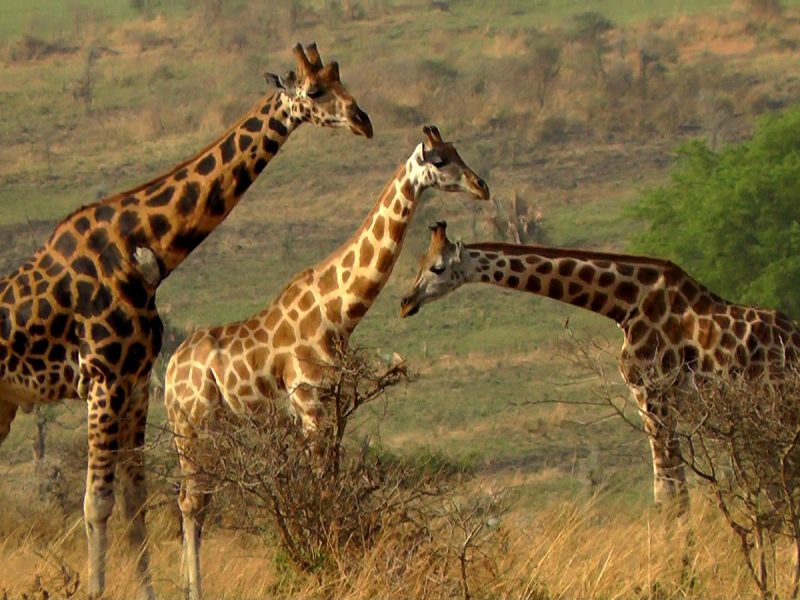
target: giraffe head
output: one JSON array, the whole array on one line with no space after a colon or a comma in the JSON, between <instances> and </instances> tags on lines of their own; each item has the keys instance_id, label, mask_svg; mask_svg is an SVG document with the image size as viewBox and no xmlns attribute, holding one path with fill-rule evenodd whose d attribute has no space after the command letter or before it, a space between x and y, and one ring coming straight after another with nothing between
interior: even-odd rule
<instances>
[{"instance_id":1,"label":"giraffe head","mask_svg":"<svg viewBox=\"0 0 800 600\"><path fill-rule=\"evenodd\" d=\"M338 63L331 62L324 66L315 43L311 43L305 51L299 43L292 49L297 61L297 71L289 71L284 77L271 73L265 73L265 80L283 93L291 115L298 122L306 121L324 127L349 127L354 134L372 138L373 128L369 117L358 105L356 101L341 82Z\"/></svg>"},{"instance_id":2,"label":"giraffe head","mask_svg":"<svg viewBox=\"0 0 800 600\"><path fill-rule=\"evenodd\" d=\"M488 200L490 195L489 189L485 181L474 173L461 158L452 143L443 141L438 128L434 125L427 125L422 128L426 138L415 153L418 157L417 164L413 167L418 170L417 175L423 185L449 192L464 191L481 200Z\"/></svg>"},{"instance_id":3,"label":"giraffe head","mask_svg":"<svg viewBox=\"0 0 800 600\"><path fill-rule=\"evenodd\" d=\"M465 280L465 274L461 263L462 259L463 247L460 241L452 242L446 237L446 222L440 221L430 227L431 233L431 240L427 252L421 257L419 269L411 290L402 297L400 307L400 313L403 318L416 314L423 304L440 298L457 289Z\"/></svg>"}]
</instances>

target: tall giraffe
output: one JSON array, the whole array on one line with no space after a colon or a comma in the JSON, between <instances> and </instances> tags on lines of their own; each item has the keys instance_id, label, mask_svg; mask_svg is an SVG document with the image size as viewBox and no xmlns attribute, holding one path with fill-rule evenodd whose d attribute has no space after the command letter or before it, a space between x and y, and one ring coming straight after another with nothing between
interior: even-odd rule
<instances>
[{"instance_id":1,"label":"tall giraffe","mask_svg":"<svg viewBox=\"0 0 800 600\"><path fill-rule=\"evenodd\" d=\"M141 186L79 209L60 222L46 244L9 276L0 281L0 443L7 436L18 407L80 397L88 403L88 463L84 509L88 548L88 591L91 598L101 595L104 589L107 521L114 505L114 478L121 484L120 509L132 522L127 534L131 550L136 553L141 597L154 598L149 572L144 515L145 489L141 454L147 410L149 373L162 344L162 326L155 304L156 288L227 215L297 126L306 121L322 126L349 127L355 134L372 137L372 124L340 81L338 66L334 61L324 67L314 43L305 52L299 43L294 49L298 70L283 77L266 73L267 82L277 89L261 100L216 141L165 174Z\"/></svg>"},{"instance_id":2,"label":"tall giraffe","mask_svg":"<svg viewBox=\"0 0 800 600\"><path fill-rule=\"evenodd\" d=\"M654 469L654 494L657 505L671 504L679 513L689 508L685 476L674 420L669 413L669 403L692 394L705 376L741 374L754 377L764 373L777 377L800 358L800 331L788 317L777 311L733 304L715 295L673 263L656 258L571 249L491 243L464 244L448 240L444 221L431 227L431 241L410 291L401 300L401 316L414 315L423 304L443 297L465 283L481 282L545 296L589 310L614 320L625 336L619 359L620 372L638 404L651 446Z\"/></svg>"},{"instance_id":3,"label":"tall giraffe","mask_svg":"<svg viewBox=\"0 0 800 600\"><path fill-rule=\"evenodd\" d=\"M179 505L184 518L183 577L190 598L200 598L199 546L206 496L194 476L191 460L187 459L196 443L197 430L210 422L218 410L257 415L260 407L286 393L293 414L307 432L316 431L324 409L318 394L326 365L334 364L338 343L346 341L383 287L393 269L423 190L432 187L447 191L465 191L482 200L489 199L489 188L462 160L452 144L444 142L436 127L424 127L426 138L394 174L360 228L346 243L317 265L298 274L266 309L243 321L196 331L178 347L168 364L165 380L165 403L178 448L183 475Z\"/></svg>"}]
</instances>

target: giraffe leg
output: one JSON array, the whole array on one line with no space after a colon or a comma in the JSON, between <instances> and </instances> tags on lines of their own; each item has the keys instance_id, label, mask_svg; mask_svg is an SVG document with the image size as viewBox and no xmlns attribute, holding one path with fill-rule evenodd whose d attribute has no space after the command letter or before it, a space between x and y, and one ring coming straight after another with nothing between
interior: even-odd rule
<instances>
[{"instance_id":1,"label":"giraffe leg","mask_svg":"<svg viewBox=\"0 0 800 600\"><path fill-rule=\"evenodd\" d=\"M142 451L144 440L148 401L148 389L146 383L141 383L132 393L128 416L123 423L122 451L116 473L120 488L117 501L123 516L128 523L126 534L131 554L136 557L137 577L140 588L138 597L148 600L156 598L152 586L149 563L145 517L145 506L147 498L146 480L144 474L144 457Z\"/></svg>"},{"instance_id":2,"label":"giraffe leg","mask_svg":"<svg viewBox=\"0 0 800 600\"><path fill-rule=\"evenodd\" d=\"M183 541L181 565L181 577L183 590L186 598L192 600L200 600L201 596L200 573L200 552L202 529L204 523L208 496L197 476L191 455L196 438L192 437L176 438L182 474L179 505L182 514L183 530Z\"/></svg>"},{"instance_id":3,"label":"giraffe leg","mask_svg":"<svg viewBox=\"0 0 800 600\"><path fill-rule=\"evenodd\" d=\"M648 393L641 389L634 387L633 392L639 406L644 427L649 439L653 460L654 482L654 497L656 506L672 511L678 516L688 512L689 502L685 471L674 419L669 413L667 399L656 393Z\"/></svg>"},{"instance_id":4,"label":"giraffe leg","mask_svg":"<svg viewBox=\"0 0 800 600\"><path fill-rule=\"evenodd\" d=\"M10 432L11 424L13 421L19 408L17 404L1 399L0 400L0 445L3 442Z\"/></svg>"},{"instance_id":5,"label":"giraffe leg","mask_svg":"<svg viewBox=\"0 0 800 600\"><path fill-rule=\"evenodd\" d=\"M120 447L120 419L128 401L128 386L112 375L106 376L96 374L88 384L88 463L84 507L84 511L88 548L88 594L90 598L101 598L105 585L105 568L107 549L107 523L113 509L114 501L113 487L118 451Z\"/></svg>"}]
</instances>

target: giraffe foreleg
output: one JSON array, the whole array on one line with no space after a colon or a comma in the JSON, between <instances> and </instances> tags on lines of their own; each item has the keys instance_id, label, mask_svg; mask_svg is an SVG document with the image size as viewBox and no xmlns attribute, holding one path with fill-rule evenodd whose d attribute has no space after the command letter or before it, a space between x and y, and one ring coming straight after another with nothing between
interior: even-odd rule
<instances>
[{"instance_id":1,"label":"giraffe foreleg","mask_svg":"<svg viewBox=\"0 0 800 600\"><path fill-rule=\"evenodd\" d=\"M687 513L689 502L685 470L674 418L670 413L667 398L662 394L647 392L639 388L633 388L633 393L639 407L645 431L648 436L652 453L654 480L654 499L657 507L673 511L678 515Z\"/></svg>"},{"instance_id":2,"label":"giraffe foreleg","mask_svg":"<svg viewBox=\"0 0 800 600\"><path fill-rule=\"evenodd\" d=\"M181 580L185 598L192 600L201 600L200 557L201 536L206 514L206 508L209 494L203 487L198 477L193 457L197 442L197 438L192 433L184 436L176 437L176 444L178 451L181 469L181 485L179 499L179 506L182 516L183 541L181 563Z\"/></svg>"},{"instance_id":3,"label":"giraffe foreleg","mask_svg":"<svg viewBox=\"0 0 800 600\"><path fill-rule=\"evenodd\" d=\"M134 389L126 418L123 422L122 450L116 474L120 488L117 500L124 519L128 522L126 534L131 554L136 559L137 577L140 586L139 597L148 600L155 599L149 567L149 554L147 544L146 518L145 509L147 494L142 448L144 444L146 420L148 405L148 383L142 382Z\"/></svg>"},{"instance_id":4,"label":"giraffe foreleg","mask_svg":"<svg viewBox=\"0 0 800 600\"><path fill-rule=\"evenodd\" d=\"M90 598L101 598L105 585L105 570L107 550L107 523L114 507L114 493L113 486L120 443L120 419L128 405L129 386L115 376L95 373L88 386L88 463L84 504L84 513L88 547L88 594Z\"/></svg>"}]
</instances>

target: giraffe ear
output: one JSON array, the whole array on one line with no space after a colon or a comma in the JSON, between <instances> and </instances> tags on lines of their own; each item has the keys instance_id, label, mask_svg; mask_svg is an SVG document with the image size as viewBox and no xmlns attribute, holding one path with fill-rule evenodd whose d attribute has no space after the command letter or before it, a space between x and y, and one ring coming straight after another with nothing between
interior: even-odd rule
<instances>
[{"instance_id":1,"label":"giraffe ear","mask_svg":"<svg viewBox=\"0 0 800 600\"><path fill-rule=\"evenodd\" d=\"M268 85L284 91L291 91L295 88L296 82L296 76L294 71L290 71L283 77L274 73L267 72L263 74Z\"/></svg>"}]
</instances>

